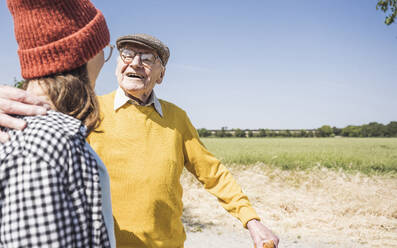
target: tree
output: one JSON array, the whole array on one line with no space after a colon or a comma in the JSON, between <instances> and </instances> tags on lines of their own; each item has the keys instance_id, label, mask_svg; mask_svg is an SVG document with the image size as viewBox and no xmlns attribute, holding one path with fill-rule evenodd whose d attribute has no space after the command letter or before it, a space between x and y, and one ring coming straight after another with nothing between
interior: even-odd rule
<instances>
[{"instance_id":1,"label":"tree","mask_svg":"<svg viewBox=\"0 0 397 248\"><path fill-rule=\"evenodd\" d=\"M248 133L248 137L253 137L254 135L252 130L249 130Z\"/></svg>"},{"instance_id":2,"label":"tree","mask_svg":"<svg viewBox=\"0 0 397 248\"><path fill-rule=\"evenodd\" d=\"M350 125L342 129L342 136L349 137L360 137L361 135L361 126L354 126Z\"/></svg>"},{"instance_id":3,"label":"tree","mask_svg":"<svg viewBox=\"0 0 397 248\"><path fill-rule=\"evenodd\" d=\"M218 137L226 137L226 133L227 127L222 127L221 130L216 130L215 132L215 136Z\"/></svg>"},{"instance_id":4,"label":"tree","mask_svg":"<svg viewBox=\"0 0 397 248\"><path fill-rule=\"evenodd\" d=\"M283 137L288 137L288 132L287 131L289 130L281 130L278 132L278 136Z\"/></svg>"},{"instance_id":5,"label":"tree","mask_svg":"<svg viewBox=\"0 0 397 248\"><path fill-rule=\"evenodd\" d=\"M301 132L296 130L295 130L291 132L291 136L294 137L302 137L301 134Z\"/></svg>"},{"instance_id":6,"label":"tree","mask_svg":"<svg viewBox=\"0 0 397 248\"><path fill-rule=\"evenodd\" d=\"M266 137L266 133L265 129L259 129L258 137Z\"/></svg>"},{"instance_id":7,"label":"tree","mask_svg":"<svg viewBox=\"0 0 397 248\"><path fill-rule=\"evenodd\" d=\"M391 13L385 18L385 24L388 25L392 24L397 16L397 0L378 0L378 2L376 6L376 9L379 10L379 9L385 13L389 11L389 9Z\"/></svg>"},{"instance_id":8,"label":"tree","mask_svg":"<svg viewBox=\"0 0 397 248\"><path fill-rule=\"evenodd\" d=\"M364 125L361 126L361 135L359 136L366 137L380 137L385 136L386 132L387 134L386 128L384 125L376 122L371 122L371 123Z\"/></svg>"},{"instance_id":9,"label":"tree","mask_svg":"<svg viewBox=\"0 0 397 248\"><path fill-rule=\"evenodd\" d=\"M323 126L317 129L318 133L319 136L322 137L330 137L333 133L333 132L332 128L328 125L323 125Z\"/></svg>"},{"instance_id":10,"label":"tree","mask_svg":"<svg viewBox=\"0 0 397 248\"><path fill-rule=\"evenodd\" d=\"M211 132L208 130L204 128L201 128L197 130L200 137L207 137L211 135Z\"/></svg>"},{"instance_id":11,"label":"tree","mask_svg":"<svg viewBox=\"0 0 397 248\"><path fill-rule=\"evenodd\" d=\"M226 127L222 127L221 130L217 130L215 133L215 136L218 137L232 137L232 133L226 130L229 129L225 126Z\"/></svg>"},{"instance_id":12,"label":"tree","mask_svg":"<svg viewBox=\"0 0 397 248\"><path fill-rule=\"evenodd\" d=\"M303 130L300 130L300 137L307 137L308 135L308 134L305 130L301 129Z\"/></svg>"},{"instance_id":13,"label":"tree","mask_svg":"<svg viewBox=\"0 0 397 248\"><path fill-rule=\"evenodd\" d=\"M333 128L332 126L332 130L335 135L336 136L337 136L341 135L342 129L340 128L338 128L334 126Z\"/></svg>"},{"instance_id":14,"label":"tree","mask_svg":"<svg viewBox=\"0 0 397 248\"><path fill-rule=\"evenodd\" d=\"M388 136L393 137L397 137L397 122L395 121L390 122L386 127L387 133Z\"/></svg>"},{"instance_id":15,"label":"tree","mask_svg":"<svg viewBox=\"0 0 397 248\"><path fill-rule=\"evenodd\" d=\"M276 136L276 132L268 129L266 130L265 131L265 136L272 137Z\"/></svg>"},{"instance_id":16,"label":"tree","mask_svg":"<svg viewBox=\"0 0 397 248\"><path fill-rule=\"evenodd\" d=\"M245 131L240 129L236 129L234 132L234 136L237 137L246 137Z\"/></svg>"}]
</instances>

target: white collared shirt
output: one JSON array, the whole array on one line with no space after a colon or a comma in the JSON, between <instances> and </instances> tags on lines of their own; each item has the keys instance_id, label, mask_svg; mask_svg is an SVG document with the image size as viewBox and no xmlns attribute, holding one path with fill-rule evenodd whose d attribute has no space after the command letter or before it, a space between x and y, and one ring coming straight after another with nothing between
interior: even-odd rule
<instances>
[{"instance_id":1,"label":"white collared shirt","mask_svg":"<svg viewBox=\"0 0 397 248\"><path fill-rule=\"evenodd\" d=\"M161 105L158 99L155 94L154 90L153 90L149 99L147 103L145 104L140 104L136 101L128 97L123 90L119 87L118 88L115 95L114 102L114 109L115 111L126 104L127 103L139 105L144 106L149 106L153 104L156 111L162 118L163 114Z\"/></svg>"}]
</instances>

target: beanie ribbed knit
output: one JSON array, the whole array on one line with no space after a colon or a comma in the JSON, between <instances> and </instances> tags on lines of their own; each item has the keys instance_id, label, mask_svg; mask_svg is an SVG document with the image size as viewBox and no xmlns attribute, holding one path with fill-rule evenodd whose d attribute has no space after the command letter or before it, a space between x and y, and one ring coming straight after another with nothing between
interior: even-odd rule
<instances>
[{"instance_id":1,"label":"beanie ribbed knit","mask_svg":"<svg viewBox=\"0 0 397 248\"><path fill-rule=\"evenodd\" d=\"M26 79L36 78L72 70L85 64L105 47L109 43L110 39L109 31L102 13L88 0L7 0L7 4L14 20L14 29L17 42L19 46L18 53L20 61L22 76Z\"/></svg>"}]
</instances>

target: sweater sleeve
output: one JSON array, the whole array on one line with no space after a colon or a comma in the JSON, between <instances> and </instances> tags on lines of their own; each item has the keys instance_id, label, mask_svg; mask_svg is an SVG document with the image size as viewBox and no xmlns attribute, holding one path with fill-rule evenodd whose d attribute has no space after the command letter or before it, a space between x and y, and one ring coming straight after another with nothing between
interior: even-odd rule
<instances>
[{"instance_id":1,"label":"sweater sleeve","mask_svg":"<svg viewBox=\"0 0 397 248\"><path fill-rule=\"evenodd\" d=\"M186 115L186 130L184 134L184 150L185 166L203 185L206 190L216 197L224 209L228 211L230 214L239 219L245 228L249 220L256 219L260 219L249 201L247 196L243 193L241 188L226 167L208 151L200 140L197 132L191 123L188 117Z\"/></svg>"}]
</instances>

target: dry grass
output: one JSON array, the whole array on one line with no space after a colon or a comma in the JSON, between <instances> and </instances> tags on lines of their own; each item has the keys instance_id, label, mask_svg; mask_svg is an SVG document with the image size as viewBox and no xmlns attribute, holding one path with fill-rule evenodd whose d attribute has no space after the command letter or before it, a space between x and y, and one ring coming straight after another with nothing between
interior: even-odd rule
<instances>
[{"instance_id":1,"label":"dry grass","mask_svg":"<svg viewBox=\"0 0 397 248\"><path fill-rule=\"evenodd\" d=\"M297 242L302 241L317 244L311 247L397 247L397 179L392 176L368 176L359 173L355 174L321 168L315 168L303 171L295 170L291 171L268 167L263 164L257 164L253 166L232 166L231 171L246 192L264 223L282 237ZM238 231L244 232L239 223L224 211L217 203L215 199L206 192L202 188L190 174L184 173L183 178L185 211L183 220L188 231L200 231L207 228L219 227L218 231L234 225Z\"/></svg>"}]
</instances>

